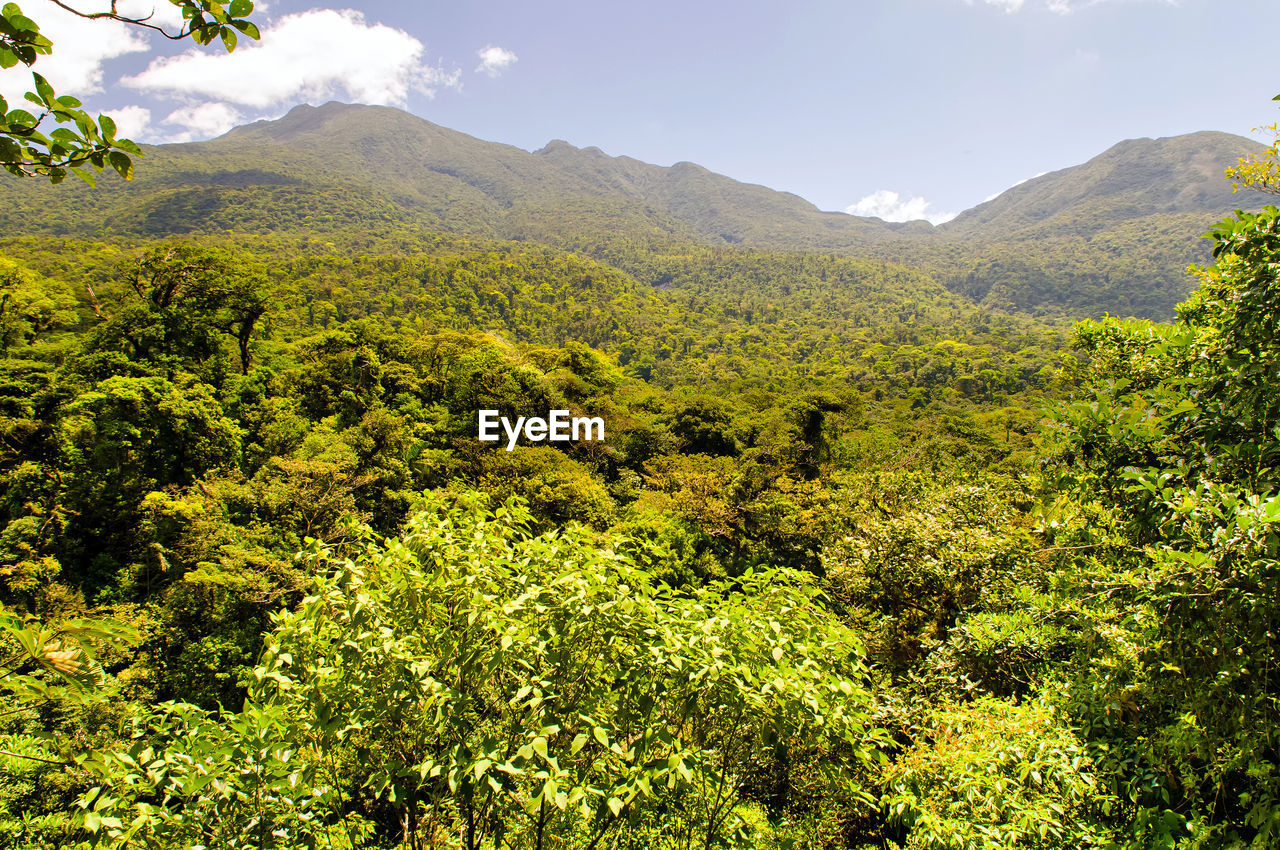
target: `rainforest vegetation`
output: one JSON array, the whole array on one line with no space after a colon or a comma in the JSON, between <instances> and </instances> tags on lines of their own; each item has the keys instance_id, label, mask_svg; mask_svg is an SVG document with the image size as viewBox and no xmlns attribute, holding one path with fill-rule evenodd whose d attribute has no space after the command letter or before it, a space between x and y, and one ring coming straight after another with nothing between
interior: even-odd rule
<instances>
[{"instance_id":1,"label":"rainforest vegetation","mask_svg":"<svg viewBox=\"0 0 1280 850\"><path fill-rule=\"evenodd\" d=\"M1271 846L1279 829L1274 651L1277 585L1277 281L1280 211L1228 220L1213 232L1216 257L1174 325L1109 319L1066 328L973 306L918 272L880 262L738 249L622 250L599 260L553 248L449 238L356 253L292 237L116 243L19 237L5 242L0 303L5 693L0 831L7 846L924 847ZM478 409L521 415L561 408L606 418L606 441L497 448L475 440Z\"/></svg>"},{"instance_id":2,"label":"rainforest vegetation","mask_svg":"<svg viewBox=\"0 0 1280 850\"><path fill-rule=\"evenodd\" d=\"M1022 243L829 253L717 244L661 220L629 232L605 201L585 211L599 226L539 236L558 221L530 206L488 234L429 227L354 194L240 170L244 182L155 197L116 227L74 228L97 194L62 208L31 191L39 227L4 226L0 266L0 847L279 848L928 848L1268 848L1280 846L1280 492L1280 208L1240 213L1212 227L1193 293L1169 323L1107 317L1071 323L1112 299L1110 279L1145 275L1131 247L1160 239L1173 257L1187 214L1100 232L1085 213L1032 256ZM38 139L12 110L0 132L35 146L0 150L42 180L110 167L131 175L133 146L43 88L44 105L79 129ZM564 410L605 420L605 440L515 446L478 441L479 410L514 418ZM196 41L252 36L251 4L181 0ZM9 5L0 37L27 66L48 43ZM1179 286L1163 266L1121 303L1159 313ZM1233 170L1245 186L1275 191L1275 148Z\"/></svg>"}]
</instances>

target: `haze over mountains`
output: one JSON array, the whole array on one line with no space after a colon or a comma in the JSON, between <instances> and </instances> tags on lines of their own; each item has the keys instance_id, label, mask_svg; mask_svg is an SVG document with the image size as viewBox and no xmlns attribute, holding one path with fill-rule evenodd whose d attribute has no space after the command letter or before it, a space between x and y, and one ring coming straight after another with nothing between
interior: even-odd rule
<instances>
[{"instance_id":1,"label":"haze over mountains","mask_svg":"<svg viewBox=\"0 0 1280 850\"><path fill-rule=\"evenodd\" d=\"M1110 312L1164 317L1194 284L1182 270L1206 255L1196 236L1234 208L1257 205L1257 198L1233 194L1222 169L1262 146L1245 138L1216 132L1122 142L1086 163L1026 181L937 228L925 222L893 223L820 210L798 196L736 181L688 162L662 167L555 140L536 152L476 139L392 108L331 103L321 107L299 106L280 119L245 125L209 142L147 147L133 184L105 179L97 190L66 185L53 188L15 179L0 181L0 231L7 235L38 233L83 236L159 236L197 232L378 233L396 231L437 231L485 238L538 241L597 254L611 245L695 243L789 251L837 252L890 259L927 270L954 291L995 308L1076 315Z\"/></svg>"}]
</instances>

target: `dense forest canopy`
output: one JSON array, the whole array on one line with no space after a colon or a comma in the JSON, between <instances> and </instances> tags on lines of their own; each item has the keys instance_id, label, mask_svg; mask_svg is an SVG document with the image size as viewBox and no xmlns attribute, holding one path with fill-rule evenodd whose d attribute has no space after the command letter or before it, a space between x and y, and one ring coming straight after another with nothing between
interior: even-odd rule
<instances>
[{"instance_id":1,"label":"dense forest canopy","mask_svg":"<svg viewBox=\"0 0 1280 850\"><path fill-rule=\"evenodd\" d=\"M428 228L393 197L375 203L329 184L265 180L260 170L233 185L192 178L186 195L74 194L63 208L31 192L45 219L0 239L0 795L0 847L905 848L1274 847L1280 838L1280 723L1274 653L1280 571L1279 209L1237 214L1213 226L1195 291L1169 323L1107 317L1070 324L1117 294L1100 286L1112 272L1147 284L1120 294L1138 311L1157 315L1181 283L1133 259L1131 246L1165 238L1175 254L1200 213L1179 208L1112 228L1072 228L1100 205L1062 204L1054 243L1033 228L999 243L848 254L707 241L656 213L634 230L536 233L537 203L484 233ZM516 418L561 410L605 421L603 441L488 444L476 439L481 409ZM124 199L146 210L108 233L58 225ZM213 224L278 213L279 228L227 231ZM577 153L552 146L535 156L581 170ZM602 202L587 212L615 225L632 209ZM1266 185L1266 153L1239 178ZM237 130L242 145L281 127ZM1048 182L1065 198L1081 174Z\"/></svg>"}]
</instances>

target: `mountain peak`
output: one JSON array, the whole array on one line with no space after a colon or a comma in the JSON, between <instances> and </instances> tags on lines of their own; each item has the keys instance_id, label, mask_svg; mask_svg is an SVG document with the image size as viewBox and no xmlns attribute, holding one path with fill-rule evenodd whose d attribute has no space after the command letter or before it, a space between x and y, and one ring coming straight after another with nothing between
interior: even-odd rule
<instances>
[{"instance_id":1,"label":"mountain peak","mask_svg":"<svg viewBox=\"0 0 1280 850\"><path fill-rule=\"evenodd\" d=\"M301 104L293 107L285 115L275 119L264 119L240 126L219 137L244 141L255 139L286 143L313 135L320 136L339 130L345 131L366 128L374 132L395 131L402 132L437 127L428 121L398 108L378 105L353 104L331 101L321 105Z\"/></svg>"},{"instance_id":2,"label":"mountain peak","mask_svg":"<svg viewBox=\"0 0 1280 850\"><path fill-rule=\"evenodd\" d=\"M948 234L1036 235L1048 228L1059 234L1091 235L1107 229L1119 221L1143 215L1197 213L1218 217L1239 204L1223 171L1243 156L1262 151L1264 146L1244 137L1216 131L1203 131L1171 137L1130 139L1119 142L1083 164L1044 174L1016 185L990 200L967 211L938 229Z\"/></svg>"},{"instance_id":3,"label":"mountain peak","mask_svg":"<svg viewBox=\"0 0 1280 850\"><path fill-rule=\"evenodd\" d=\"M555 139L550 141L541 148L533 152L536 155L543 156L547 156L570 153L577 153L580 149L564 140L559 139Z\"/></svg>"}]
</instances>

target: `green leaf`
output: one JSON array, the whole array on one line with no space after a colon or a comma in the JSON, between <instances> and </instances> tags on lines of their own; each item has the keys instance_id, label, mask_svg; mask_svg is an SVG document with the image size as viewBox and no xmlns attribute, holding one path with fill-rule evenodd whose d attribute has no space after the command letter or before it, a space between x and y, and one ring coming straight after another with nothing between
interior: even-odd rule
<instances>
[{"instance_id":1,"label":"green leaf","mask_svg":"<svg viewBox=\"0 0 1280 850\"><path fill-rule=\"evenodd\" d=\"M113 151L109 153L108 158L111 166L127 181L131 181L133 177L133 165L129 156L119 151Z\"/></svg>"},{"instance_id":2,"label":"green leaf","mask_svg":"<svg viewBox=\"0 0 1280 850\"><path fill-rule=\"evenodd\" d=\"M17 124L29 128L34 127L37 123L35 116L25 110L15 109L8 113L7 118L8 123L12 125Z\"/></svg>"},{"instance_id":3,"label":"green leaf","mask_svg":"<svg viewBox=\"0 0 1280 850\"><path fill-rule=\"evenodd\" d=\"M608 807L614 816L614 817L618 817L623 807L623 803L618 797L610 797L607 802Z\"/></svg>"},{"instance_id":4,"label":"green leaf","mask_svg":"<svg viewBox=\"0 0 1280 850\"><path fill-rule=\"evenodd\" d=\"M237 37L235 30L229 27L222 27L218 32L227 51L232 52L236 49Z\"/></svg>"},{"instance_id":5,"label":"green leaf","mask_svg":"<svg viewBox=\"0 0 1280 850\"><path fill-rule=\"evenodd\" d=\"M33 73L33 78L37 92L45 103L51 103L56 99L56 95L52 87L43 76L37 73Z\"/></svg>"},{"instance_id":6,"label":"green leaf","mask_svg":"<svg viewBox=\"0 0 1280 850\"><path fill-rule=\"evenodd\" d=\"M117 130L114 120L109 115L99 115L99 124L101 128L103 138L109 142L113 141Z\"/></svg>"},{"instance_id":7,"label":"green leaf","mask_svg":"<svg viewBox=\"0 0 1280 850\"><path fill-rule=\"evenodd\" d=\"M247 36L255 40L259 40L261 36L258 28L252 22L246 21L232 21L232 25L241 32Z\"/></svg>"},{"instance_id":8,"label":"green leaf","mask_svg":"<svg viewBox=\"0 0 1280 850\"><path fill-rule=\"evenodd\" d=\"M248 0L232 0L228 10L231 17L236 18L244 18L253 12L253 3Z\"/></svg>"}]
</instances>

